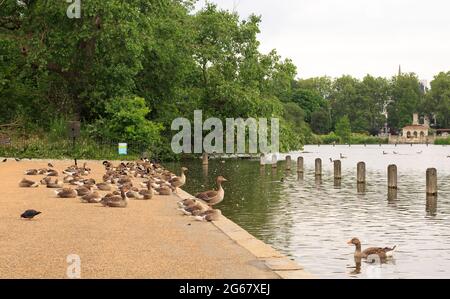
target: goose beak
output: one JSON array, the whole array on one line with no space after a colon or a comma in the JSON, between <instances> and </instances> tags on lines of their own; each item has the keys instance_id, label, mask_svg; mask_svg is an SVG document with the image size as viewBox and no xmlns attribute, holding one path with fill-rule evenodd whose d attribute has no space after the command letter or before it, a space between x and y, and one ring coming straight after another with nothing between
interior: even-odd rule
<instances>
[{"instance_id":1,"label":"goose beak","mask_svg":"<svg viewBox=\"0 0 450 299\"><path fill-rule=\"evenodd\" d=\"M353 245L352 241L351 240L346 243L349 245Z\"/></svg>"}]
</instances>

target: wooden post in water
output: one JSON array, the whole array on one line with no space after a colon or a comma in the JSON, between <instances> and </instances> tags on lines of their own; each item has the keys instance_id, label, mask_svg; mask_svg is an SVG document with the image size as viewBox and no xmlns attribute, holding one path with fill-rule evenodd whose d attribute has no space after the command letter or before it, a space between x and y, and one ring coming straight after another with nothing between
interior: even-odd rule
<instances>
[{"instance_id":1,"label":"wooden post in water","mask_svg":"<svg viewBox=\"0 0 450 299\"><path fill-rule=\"evenodd\" d=\"M277 157L274 153L272 156L272 168L275 168L273 169L277 168L277 161L278 163Z\"/></svg>"},{"instance_id":2,"label":"wooden post in water","mask_svg":"<svg viewBox=\"0 0 450 299\"><path fill-rule=\"evenodd\" d=\"M391 189L396 189L398 188L397 181L397 166L393 164L388 166L388 188Z\"/></svg>"},{"instance_id":3,"label":"wooden post in water","mask_svg":"<svg viewBox=\"0 0 450 299\"><path fill-rule=\"evenodd\" d=\"M357 183L360 184L365 184L366 182L366 164L363 162L359 162L357 165Z\"/></svg>"},{"instance_id":4,"label":"wooden post in water","mask_svg":"<svg viewBox=\"0 0 450 299\"><path fill-rule=\"evenodd\" d=\"M319 158L318 157L315 161L315 174L316 178L318 176L322 176L322 160Z\"/></svg>"},{"instance_id":5,"label":"wooden post in water","mask_svg":"<svg viewBox=\"0 0 450 299\"><path fill-rule=\"evenodd\" d=\"M262 154L260 156L260 165L261 167L265 167L265 156L266 155Z\"/></svg>"},{"instance_id":6,"label":"wooden post in water","mask_svg":"<svg viewBox=\"0 0 450 299\"><path fill-rule=\"evenodd\" d=\"M333 161L334 165L334 179L339 179L339 181L342 177L341 170L341 161L339 160L335 160Z\"/></svg>"},{"instance_id":7,"label":"wooden post in water","mask_svg":"<svg viewBox=\"0 0 450 299\"><path fill-rule=\"evenodd\" d=\"M202 165L208 165L209 161L208 155L205 151L202 156Z\"/></svg>"},{"instance_id":8,"label":"wooden post in water","mask_svg":"<svg viewBox=\"0 0 450 299\"><path fill-rule=\"evenodd\" d=\"M437 179L437 172L436 168L428 168L426 174L426 193L429 195L436 195L438 194Z\"/></svg>"},{"instance_id":9,"label":"wooden post in water","mask_svg":"<svg viewBox=\"0 0 450 299\"><path fill-rule=\"evenodd\" d=\"M286 170L289 171L291 170L291 166L292 160L290 155L286 156Z\"/></svg>"},{"instance_id":10,"label":"wooden post in water","mask_svg":"<svg viewBox=\"0 0 450 299\"><path fill-rule=\"evenodd\" d=\"M297 172L300 173L304 173L304 158L302 157L298 157L297 162Z\"/></svg>"}]
</instances>

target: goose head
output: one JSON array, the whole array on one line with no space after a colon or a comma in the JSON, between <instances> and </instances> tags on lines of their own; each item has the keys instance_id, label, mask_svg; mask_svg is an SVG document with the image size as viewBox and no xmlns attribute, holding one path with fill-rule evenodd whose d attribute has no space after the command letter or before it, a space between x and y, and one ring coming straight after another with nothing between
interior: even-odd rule
<instances>
[{"instance_id":1,"label":"goose head","mask_svg":"<svg viewBox=\"0 0 450 299\"><path fill-rule=\"evenodd\" d=\"M351 240L346 243L349 245L353 245L357 246L362 244L361 243L359 239L357 238L352 238Z\"/></svg>"}]
</instances>

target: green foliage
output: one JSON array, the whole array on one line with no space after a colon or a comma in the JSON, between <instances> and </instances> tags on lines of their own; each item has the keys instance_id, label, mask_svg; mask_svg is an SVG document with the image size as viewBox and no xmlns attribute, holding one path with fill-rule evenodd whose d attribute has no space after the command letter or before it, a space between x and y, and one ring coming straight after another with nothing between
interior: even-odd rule
<instances>
[{"instance_id":1,"label":"green foliage","mask_svg":"<svg viewBox=\"0 0 450 299\"><path fill-rule=\"evenodd\" d=\"M94 123L94 128L99 135L110 140L121 140L124 142L140 142L146 145L158 146L160 142L160 132L163 128L161 124L158 124L148 120L146 118L150 111L143 98L135 97L126 97L124 98L115 98L106 104L106 118L99 119L95 125Z\"/></svg>"},{"instance_id":2,"label":"green foliage","mask_svg":"<svg viewBox=\"0 0 450 299\"><path fill-rule=\"evenodd\" d=\"M350 142L350 140L352 132L349 118L346 116L344 116L337 122L336 127L336 135L339 136L341 142L348 143Z\"/></svg>"},{"instance_id":3,"label":"green foliage","mask_svg":"<svg viewBox=\"0 0 450 299\"><path fill-rule=\"evenodd\" d=\"M445 138L447 139L436 139L435 142L436 145L450 145L450 138Z\"/></svg>"},{"instance_id":4,"label":"green foliage","mask_svg":"<svg viewBox=\"0 0 450 299\"><path fill-rule=\"evenodd\" d=\"M438 122L442 127L446 128L450 127L450 71L446 73L442 72L437 75L431 83L431 91L427 94L425 103L424 104L424 111L430 114L434 114L436 117Z\"/></svg>"}]
</instances>

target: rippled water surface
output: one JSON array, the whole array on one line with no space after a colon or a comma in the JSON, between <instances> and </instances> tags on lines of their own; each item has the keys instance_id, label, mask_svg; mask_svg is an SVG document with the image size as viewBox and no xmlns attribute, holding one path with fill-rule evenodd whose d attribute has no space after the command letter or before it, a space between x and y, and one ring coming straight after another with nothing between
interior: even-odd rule
<instances>
[{"instance_id":1,"label":"rippled water surface","mask_svg":"<svg viewBox=\"0 0 450 299\"><path fill-rule=\"evenodd\" d=\"M279 167L274 170L268 165L262 169L257 161L234 160L210 161L209 168L203 168L200 161L183 162L189 169L186 191L192 193L213 188L216 175L224 175L229 181L225 186L225 201L217 207L228 217L257 237L296 260L310 272L322 278L450 278L450 157L450 147L438 146L364 146L306 146L303 153L292 153L293 165L291 172L285 171L285 162L279 162ZM359 237L364 247L371 246L398 246L394 259L383 265L373 265L363 262L360 273L355 272L354 247L347 246L347 241L353 237ZM437 200L427 198L425 194L425 178L426 168L435 167L438 171L439 194ZM388 200L387 181L387 167L390 163L398 165L399 187L396 200ZM365 194L357 193L356 174L356 164L361 161L367 162L367 185ZM330 159L339 159L341 153L346 157L342 162L343 178L340 187L335 185L333 177L333 164ZM323 175L321 181L314 177L314 161L317 157L323 159ZM299 154L305 158L305 172L303 176L297 174L295 162ZM178 173L180 164L170 164L170 168Z\"/></svg>"}]
</instances>

